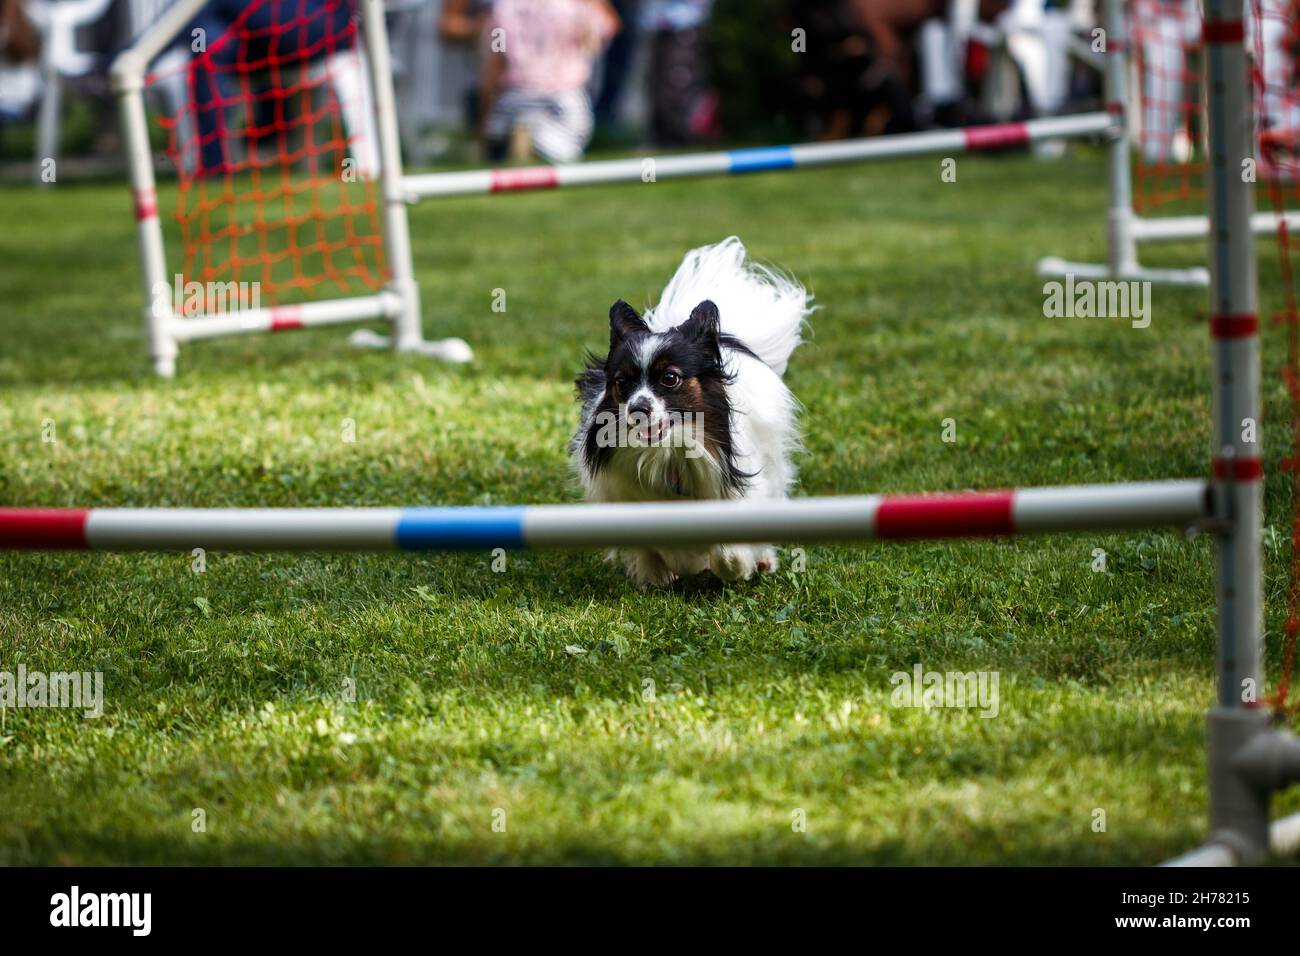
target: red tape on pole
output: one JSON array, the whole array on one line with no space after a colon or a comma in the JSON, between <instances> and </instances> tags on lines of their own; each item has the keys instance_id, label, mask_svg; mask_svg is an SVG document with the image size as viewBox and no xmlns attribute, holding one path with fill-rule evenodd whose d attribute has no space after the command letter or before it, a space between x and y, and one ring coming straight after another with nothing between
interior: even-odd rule
<instances>
[{"instance_id":1,"label":"red tape on pole","mask_svg":"<svg viewBox=\"0 0 1300 956\"><path fill-rule=\"evenodd\" d=\"M0 509L0 549L51 550L83 549L88 547L86 536L86 524L90 511L86 509Z\"/></svg>"},{"instance_id":2,"label":"red tape on pole","mask_svg":"<svg viewBox=\"0 0 1300 956\"><path fill-rule=\"evenodd\" d=\"M274 332L302 328L304 323L301 317L301 307L296 305L282 306L272 308L269 329Z\"/></svg>"},{"instance_id":3,"label":"red tape on pole","mask_svg":"<svg viewBox=\"0 0 1300 956\"><path fill-rule=\"evenodd\" d=\"M156 195L153 189L137 189L134 194L134 203L135 217L137 221L156 218L158 214L157 208Z\"/></svg>"},{"instance_id":4,"label":"red tape on pole","mask_svg":"<svg viewBox=\"0 0 1300 956\"><path fill-rule=\"evenodd\" d=\"M1215 21L1205 21L1203 27L1202 41L1207 44L1242 44L1245 38L1244 21L1239 19L1237 20Z\"/></svg>"},{"instance_id":5,"label":"red tape on pole","mask_svg":"<svg viewBox=\"0 0 1300 956\"><path fill-rule=\"evenodd\" d=\"M1006 123L988 126L969 127L964 130L965 148L969 151L976 151L1005 148L1027 144L1030 139L1027 126L1022 123Z\"/></svg>"},{"instance_id":6,"label":"red tape on pole","mask_svg":"<svg viewBox=\"0 0 1300 956\"><path fill-rule=\"evenodd\" d=\"M985 536L1014 534L1013 505L1014 491L970 493L943 495L887 497L880 504L876 517L876 530L878 537L892 539Z\"/></svg>"},{"instance_id":7,"label":"red tape on pole","mask_svg":"<svg viewBox=\"0 0 1300 956\"><path fill-rule=\"evenodd\" d=\"M505 169L494 172L491 183L491 192L497 192L553 188L559 185L557 172L551 167L529 167L516 169Z\"/></svg>"},{"instance_id":8,"label":"red tape on pole","mask_svg":"<svg viewBox=\"0 0 1300 956\"><path fill-rule=\"evenodd\" d=\"M1216 315L1211 317L1210 323L1211 337L1216 340L1233 339L1248 337L1257 335L1259 326L1257 315Z\"/></svg>"},{"instance_id":9,"label":"red tape on pole","mask_svg":"<svg viewBox=\"0 0 1300 956\"><path fill-rule=\"evenodd\" d=\"M1218 480L1231 480L1240 482L1257 481L1262 479L1263 475L1262 462L1257 458L1237 458L1231 459L1215 458L1212 465L1213 477Z\"/></svg>"}]
</instances>

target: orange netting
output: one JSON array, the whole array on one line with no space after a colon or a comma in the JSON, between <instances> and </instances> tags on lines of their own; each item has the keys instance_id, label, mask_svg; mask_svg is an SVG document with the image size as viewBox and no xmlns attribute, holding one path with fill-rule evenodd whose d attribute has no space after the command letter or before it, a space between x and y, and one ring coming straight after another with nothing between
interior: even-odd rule
<instances>
[{"instance_id":1,"label":"orange netting","mask_svg":"<svg viewBox=\"0 0 1300 956\"><path fill-rule=\"evenodd\" d=\"M1128 13L1131 88L1128 115L1134 143L1133 205L1139 213L1169 204L1203 201L1206 194L1203 157L1204 115L1200 78L1202 20L1197 0L1132 0Z\"/></svg>"},{"instance_id":2,"label":"orange netting","mask_svg":"<svg viewBox=\"0 0 1300 956\"><path fill-rule=\"evenodd\" d=\"M1128 112L1134 147L1134 207L1140 214L1165 206L1186 206L1169 212L1203 213L1207 196L1204 161L1206 132L1203 77L1202 10L1198 0L1131 0L1128 12L1131 60L1131 94ZM1268 141L1292 141L1297 128L1295 83L1296 21L1290 0L1251 0L1245 12L1244 39L1252 56L1255 81L1255 111L1259 166L1255 173L1259 183L1271 182L1279 174L1287 184L1294 179L1268 160ZM1287 206L1295 207L1298 196L1292 191Z\"/></svg>"},{"instance_id":3,"label":"orange netting","mask_svg":"<svg viewBox=\"0 0 1300 956\"><path fill-rule=\"evenodd\" d=\"M1204 163L1206 130L1203 78L1202 12L1198 0L1133 0L1129 6L1132 95L1129 112L1134 148L1134 208L1141 213L1168 206L1168 212L1204 214L1208 197ZM1244 6L1243 39L1250 56L1256 140L1254 176L1268 199L1259 205L1280 213L1300 205L1300 0L1252 0ZM1296 709L1290 698L1300 624L1300 320L1294 283L1296 246L1283 218L1279 217L1277 236L1280 261L1282 308L1273 321L1287 324L1288 353L1283 372L1290 403L1291 450L1282 468L1292 474L1292 537L1283 657L1278 688L1271 703L1280 714Z\"/></svg>"},{"instance_id":4,"label":"orange netting","mask_svg":"<svg viewBox=\"0 0 1300 956\"><path fill-rule=\"evenodd\" d=\"M255 283L264 305L372 291L385 285L386 273L375 183L378 163L368 78L360 49L355 3L338 0L213 0L177 41L183 44L162 58L147 84L166 112L158 119L167 136L166 149L180 181L175 217L184 251L182 273L185 283Z\"/></svg>"}]
</instances>

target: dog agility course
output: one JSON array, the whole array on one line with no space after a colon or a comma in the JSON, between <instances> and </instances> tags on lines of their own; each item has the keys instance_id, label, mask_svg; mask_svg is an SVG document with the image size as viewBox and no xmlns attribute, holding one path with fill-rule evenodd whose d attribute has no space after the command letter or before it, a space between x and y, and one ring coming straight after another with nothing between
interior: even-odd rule
<instances>
[{"instance_id":1,"label":"dog agility course","mask_svg":"<svg viewBox=\"0 0 1300 956\"><path fill-rule=\"evenodd\" d=\"M1251 150L1246 127L1223 120L1249 110L1249 82L1212 85L1210 109L1211 199L1209 271L1213 451L1202 478L1027 487L1010 490L910 495L819 495L756 507L722 503L615 505L486 504L457 507L280 507L0 508L0 549L19 551L341 552L595 549L640 544L874 542L1023 536L1171 528L1213 538L1216 556L1215 669L1218 696L1208 721L1209 830L1205 846L1174 862L1221 865L1253 862L1300 847L1300 814L1271 821L1272 794L1300 779L1300 749L1289 735L1273 729L1266 704L1242 697L1242 687L1264 685L1264 461L1257 440L1241 423L1261 420L1261 359L1253 234L1261 225L1232 158ZM384 168L375 209L384 208L383 242L393 281L367 295L323 304L278 304L234 318L158 316L146 304L156 371L173 371L177 342L212 335L381 318L392 319L397 350L415 351L421 302L413 272L406 204L411 199L645 181L646 162L638 158L551 168L405 175L386 132L382 105L377 111ZM654 181L981 151L1046 139L1116 134L1116 110L1107 113L907 137L658 158L653 161ZM146 290L167 273L151 163L134 164L139 240L144 251ZM1244 78L1248 71L1228 4L1210 4L1205 35L1212 75ZM556 770L539 757L526 766L477 742L487 735L468 731L456 742L500 775L488 787L511 788L510 774L547 776ZM420 379L420 400L450 410L458 399ZM252 487L279 494L275 467L263 467ZM56 561L58 555L6 555L8 561ZM128 111L128 130L143 129L144 113ZM107 574L130 578L130 565L116 560ZM273 643L254 614L243 625ZM424 588L418 600L438 603L437 588ZM447 604L434 603L436 614L455 615ZM426 464L416 459L403 465L414 473ZM372 77L387 76L375 56ZM169 503L187 500L171 487ZM1138 275L1125 267L1106 275ZM386 82L374 85L382 104ZM943 559L927 550L920 560ZM474 383L489 395L495 385ZM982 832L972 812L971 832Z\"/></svg>"},{"instance_id":2,"label":"dog agility course","mask_svg":"<svg viewBox=\"0 0 1300 956\"><path fill-rule=\"evenodd\" d=\"M725 505L599 506L476 511L171 513L103 512L3 516L0 540L57 547L65 534L76 546L137 549L202 546L256 549L339 548L606 547L635 544L938 537L1168 524L1213 516L1220 541L1218 564L1219 701L1210 718L1211 827L1213 844L1250 861L1268 852L1268 793L1300 778L1300 744L1274 739L1265 714L1245 706L1240 689L1259 682L1262 652L1261 463L1253 436L1244 441L1242 423L1260 420L1254 232L1262 223L1253 210L1252 193L1228 158L1253 154L1253 131L1226 118L1250 115L1252 78L1245 60L1243 19L1223 3L1207 7L1203 40L1207 53L1211 215L1144 235L1175 239L1211 233L1215 406L1214 496L1194 483L1129 487L1032 490L991 495L893 499L828 499L744 509ZM1042 273L1200 283L1201 273L1151 272L1136 265L1140 224L1131 211L1126 81L1128 37L1121 0L1107 0L1107 113L839 143L764 148L670 158L408 176L401 171L382 14L367 4L365 33L377 114L388 259L393 272L389 290L394 348L413 348L419 339L420 305L412 280L407 199L745 173L1017 146L1046 139L1110 135L1109 262L1097 270L1048 259L1039 265ZM120 60L116 72L131 150L146 289L166 278L142 100L144 66L193 13L182 8ZM173 372L177 337L187 321L205 334L295 327L317 321L376 317L373 299L355 311L327 303L295 311L293 321L278 321L275 309L238 329L231 321L176 318L145 305L155 366L163 375ZM1244 780L1234 760L1261 740L1290 755L1265 779Z\"/></svg>"}]
</instances>

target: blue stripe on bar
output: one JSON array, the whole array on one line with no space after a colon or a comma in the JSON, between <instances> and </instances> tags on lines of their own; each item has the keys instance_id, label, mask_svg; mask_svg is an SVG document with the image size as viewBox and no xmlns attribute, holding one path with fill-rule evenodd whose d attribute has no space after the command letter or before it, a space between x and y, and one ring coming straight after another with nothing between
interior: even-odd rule
<instances>
[{"instance_id":1,"label":"blue stripe on bar","mask_svg":"<svg viewBox=\"0 0 1300 956\"><path fill-rule=\"evenodd\" d=\"M474 550L500 548L524 548L523 521L524 507L440 507L403 509L396 528L396 543L401 550Z\"/></svg>"},{"instance_id":2,"label":"blue stripe on bar","mask_svg":"<svg viewBox=\"0 0 1300 956\"><path fill-rule=\"evenodd\" d=\"M787 146L733 150L728 153L731 174L795 168L795 161L792 148Z\"/></svg>"}]
</instances>

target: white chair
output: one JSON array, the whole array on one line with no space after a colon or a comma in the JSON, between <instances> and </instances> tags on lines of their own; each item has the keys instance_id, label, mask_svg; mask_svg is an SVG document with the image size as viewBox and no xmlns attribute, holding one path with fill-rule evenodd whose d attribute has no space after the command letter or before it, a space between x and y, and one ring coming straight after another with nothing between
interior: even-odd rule
<instances>
[{"instance_id":1,"label":"white chair","mask_svg":"<svg viewBox=\"0 0 1300 956\"><path fill-rule=\"evenodd\" d=\"M40 71L41 81L41 99L38 112L35 163L35 182L48 186L42 175L45 160L56 160L61 136L61 112L62 88L64 79L84 76L97 66L96 57L78 49L76 45L76 30L100 19L109 8L111 0L30 0L25 9L41 37Z\"/></svg>"}]
</instances>

